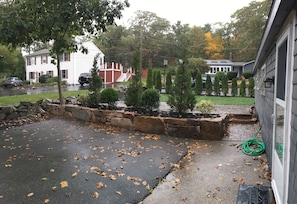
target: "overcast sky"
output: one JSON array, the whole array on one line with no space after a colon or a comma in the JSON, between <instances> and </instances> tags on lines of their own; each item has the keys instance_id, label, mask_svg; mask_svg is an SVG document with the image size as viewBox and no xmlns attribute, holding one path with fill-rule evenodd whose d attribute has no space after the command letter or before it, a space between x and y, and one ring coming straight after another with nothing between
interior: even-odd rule
<instances>
[{"instance_id":1,"label":"overcast sky","mask_svg":"<svg viewBox=\"0 0 297 204\"><path fill-rule=\"evenodd\" d=\"M237 10L244 7L249 5L252 0L128 0L130 4L130 7L125 9L123 13L123 17L119 23L125 26L128 25L127 21L134 15L135 11L139 10L144 11L149 11L154 13L158 16L169 20L171 24L175 24L177 21L181 21L182 24L188 24L191 26L203 26L208 23L223 22L223 23L230 22L230 16Z\"/></svg>"}]
</instances>

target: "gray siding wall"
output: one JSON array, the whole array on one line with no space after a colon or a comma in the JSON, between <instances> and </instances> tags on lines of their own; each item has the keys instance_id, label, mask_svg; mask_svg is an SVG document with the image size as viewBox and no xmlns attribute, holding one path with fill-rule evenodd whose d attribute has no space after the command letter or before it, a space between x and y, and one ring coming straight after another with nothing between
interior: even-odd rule
<instances>
[{"instance_id":1,"label":"gray siding wall","mask_svg":"<svg viewBox=\"0 0 297 204\"><path fill-rule=\"evenodd\" d=\"M272 157L272 149L273 129L273 125L272 121L271 116L273 113L274 91L274 86L270 87L272 88L265 88L265 94L263 94L258 90L255 91L255 107L258 117L261 128L261 134L266 146L266 154L271 167ZM270 77L274 76L275 68L275 56L276 52L275 47L271 52L271 53L268 57L265 62L266 66L266 77ZM257 70L257 75L261 75L261 70Z\"/></svg>"},{"instance_id":2,"label":"gray siding wall","mask_svg":"<svg viewBox=\"0 0 297 204\"><path fill-rule=\"evenodd\" d=\"M293 86L292 107L292 119L291 123L292 129L291 128L290 151L290 157L289 178L289 185L288 190L289 188L288 197L288 203L297 203L297 151L297 47L296 36L293 37L295 37L294 46L294 63L293 68L294 66L293 75ZM295 26L295 35L297 31L296 25Z\"/></svg>"}]
</instances>

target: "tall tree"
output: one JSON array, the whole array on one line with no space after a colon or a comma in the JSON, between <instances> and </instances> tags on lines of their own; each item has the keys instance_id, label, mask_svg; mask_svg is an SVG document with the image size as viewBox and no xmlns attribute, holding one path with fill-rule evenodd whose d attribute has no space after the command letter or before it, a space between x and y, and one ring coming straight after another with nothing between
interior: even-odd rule
<instances>
[{"instance_id":1,"label":"tall tree","mask_svg":"<svg viewBox=\"0 0 297 204\"><path fill-rule=\"evenodd\" d=\"M249 61L255 59L265 27L266 22L268 18L268 14L272 1L273 0L264 0L262 1L252 1L249 5L238 10L231 16L231 24L230 22L231 36L232 36L231 41L232 47L235 48L233 51L234 58L238 61Z\"/></svg>"},{"instance_id":2,"label":"tall tree","mask_svg":"<svg viewBox=\"0 0 297 204\"><path fill-rule=\"evenodd\" d=\"M59 97L61 103L63 103L63 98L61 86L60 56L65 53L76 52L78 51L87 52L86 48L79 45L76 41L75 37L79 35L96 35L100 32L106 30L106 25L113 24L115 19L122 16L121 12L124 8L129 6L128 1L122 2L116 0L112 1L106 0L95 1L91 0L86 0L82 1L78 0L69 0L65 1L57 0L47 0L41 1L24 0L20 1L10 1L0 2L0 42L6 44L10 44L13 46L27 47L35 42L53 42L51 49L51 55L56 61L58 77Z\"/></svg>"},{"instance_id":3,"label":"tall tree","mask_svg":"<svg viewBox=\"0 0 297 204\"><path fill-rule=\"evenodd\" d=\"M192 78L195 78L197 74L198 71L200 71L200 73L204 73L208 72L209 68L209 67L205 61L201 58L189 58L188 61L188 67L191 73Z\"/></svg>"},{"instance_id":4,"label":"tall tree","mask_svg":"<svg viewBox=\"0 0 297 204\"><path fill-rule=\"evenodd\" d=\"M151 67L154 65L161 66L163 62L163 59L158 58L158 54L161 50L164 40L165 34L170 30L170 25L169 21L163 18L159 17L154 13L147 11L136 11L135 16L130 19L130 28L133 32L135 37L136 37L137 41L141 41L142 50L143 66L146 67Z\"/></svg>"},{"instance_id":5,"label":"tall tree","mask_svg":"<svg viewBox=\"0 0 297 204\"><path fill-rule=\"evenodd\" d=\"M189 35L190 46L189 49L189 56L192 58L206 58L205 54L204 49L207 44L207 43L205 39L205 32L203 28L198 26L195 26L190 30Z\"/></svg>"},{"instance_id":6,"label":"tall tree","mask_svg":"<svg viewBox=\"0 0 297 204\"><path fill-rule=\"evenodd\" d=\"M205 40L206 38L207 44L205 48L204 48L206 56L210 59L221 59L223 58L223 54L224 48L222 39L218 36L214 36L209 32L208 31L205 35Z\"/></svg>"},{"instance_id":7,"label":"tall tree","mask_svg":"<svg viewBox=\"0 0 297 204\"><path fill-rule=\"evenodd\" d=\"M17 76L24 80L25 80L25 61L23 57L20 49L10 49L9 47L2 45L0 45L0 74L4 76Z\"/></svg>"}]
</instances>

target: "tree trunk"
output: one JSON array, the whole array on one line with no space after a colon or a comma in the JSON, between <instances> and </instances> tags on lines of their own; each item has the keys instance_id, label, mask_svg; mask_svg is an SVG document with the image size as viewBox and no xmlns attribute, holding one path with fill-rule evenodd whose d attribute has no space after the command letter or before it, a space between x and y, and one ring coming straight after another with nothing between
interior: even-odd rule
<instances>
[{"instance_id":1,"label":"tree trunk","mask_svg":"<svg viewBox=\"0 0 297 204\"><path fill-rule=\"evenodd\" d=\"M64 100L61 87L61 75L60 64L60 60L58 55L57 57L57 63L58 79L58 85L59 97L60 105L63 105L64 104Z\"/></svg>"}]
</instances>

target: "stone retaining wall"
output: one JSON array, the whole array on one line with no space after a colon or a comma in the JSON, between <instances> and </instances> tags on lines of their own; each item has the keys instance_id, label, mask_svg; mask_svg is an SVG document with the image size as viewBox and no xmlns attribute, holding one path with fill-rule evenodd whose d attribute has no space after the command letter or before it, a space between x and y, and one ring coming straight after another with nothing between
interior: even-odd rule
<instances>
[{"instance_id":1,"label":"stone retaining wall","mask_svg":"<svg viewBox=\"0 0 297 204\"><path fill-rule=\"evenodd\" d=\"M152 134L161 134L195 139L216 140L221 140L226 132L227 126L227 114L223 114L219 117L215 118L176 118L162 117L144 116L122 110L102 110L93 108L83 107L75 105L69 105L47 104L47 111L51 114L59 116L63 116L72 119L77 119L90 122L100 123L113 126L120 127L130 130L134 130Z\"/></svg>"},{"instance_id":2,"label":"stone retaining wall","mask_svg":"<svg viewBox=\"0 0 297 204\"><path fill-rule=\"evenodd\" d=\"M27 117L31 115L35 115L39 113L43 113L45 112L44 107L45 109L47 105L47 101L43 100L36 102L20 102L20 104L8 106L0 106L0 121L5 120L13 120L18 118Z\"/></svg>"}]
</instances>

